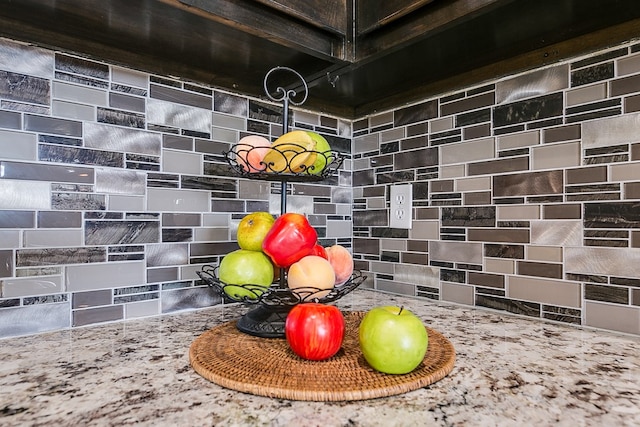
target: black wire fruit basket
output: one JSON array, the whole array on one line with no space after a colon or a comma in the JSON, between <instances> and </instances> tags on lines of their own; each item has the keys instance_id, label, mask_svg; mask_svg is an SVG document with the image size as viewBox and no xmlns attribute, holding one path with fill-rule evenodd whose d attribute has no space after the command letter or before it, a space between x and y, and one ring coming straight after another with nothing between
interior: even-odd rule
<instances>
[{"instance_id":1,"label":"black wire fruit basket","mask_svg":"<svg viewBox=\"0 0 640 427\"><path fill-rule=\"evenodd\" d=\"M287 313L297 304L308 302L331 303L351 292L367 279L360 271L355 270L346 282L339 284L328 290L311 287L291 289L287 286L287 269L280 269L280 279L268 286L249 284L238 285L225 283L220 280L217 273L218 267L206 265L197 274L211 288L229 300L256 306L237 321L237 328L241 331L254 336L269 338L277 338L284 337L284 330ZM230 150L222 153L232 169L239 177L260 180L277 181L281 182L281 214L286 213L287 199L286 182L318 182L336 175L345 158L343 154L333 150L319 151L308 149L303 144L289 143L283 147L260 147L272 151L270 156L259 156L273 160L251 163L250 155L257 147L241 144L233 145ZM284 67L275 67L267 73L264 79L265 92L271 100L283 102L283 135L288 132L288 114L289 104L300 105L307 99L308 88L304 78L294 70ZM297 89L286 89L282 85L271 91L268 86L269 77L277 72L293 73L303 91L302 100L294 101L298 94ZM314 162L310 161L310 157L321 160L322 169L318 168Z\"/></svg>"},{"instance_id":2,"label":"black wire fruit basket","mask_svg":"<svg viewBox=\"0 0 640 427\"><path fill-rule=\"evenodd\" d=\"M197 273L206 284L230 300L256 306L257 308L249 312L239 319L237 326L240 331L253 335L264 337L282 337L284 333L284 324L287 314L295 305L308 302L329 303L336 301L357 288L367 278L356 270L347 281L328 290L311 287L300 287L292 290L286 286L286 273L276 282L269 286L250 284L237 285L224 283L217 277L218 266L206 265Z\"/></svg>"}]
</instances>

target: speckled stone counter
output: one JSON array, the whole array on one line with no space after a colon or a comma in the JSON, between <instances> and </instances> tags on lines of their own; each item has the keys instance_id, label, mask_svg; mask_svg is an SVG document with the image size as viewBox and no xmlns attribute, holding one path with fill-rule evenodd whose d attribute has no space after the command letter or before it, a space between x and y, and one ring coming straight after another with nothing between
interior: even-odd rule
<instances>
[{"instance_id":1,"label":"speckled stone counter","mask_svg":"<svg viewBox=\"0 0 640 427\"><path fill-rule=\"evenodd\" d=\"M243 308L233 305L174 315L4 340L0 341L0 426L164 425L173 426L404 426L445 425L454 426L501 425L640 426L640 338L539 322L512 316L388 295L367 290L357 290L336 303L343 310L366 310L378 305L390 304L403 305L421 317L426 324L444 334L455 346L457 353L456 365L448 377L427 387L397 396L363 401L330 403L291 401L249 395L222 388L200 377L189 365L188 350L193 340L203 332L222 322L235 319Z\"/></svg>"}]
</instances>

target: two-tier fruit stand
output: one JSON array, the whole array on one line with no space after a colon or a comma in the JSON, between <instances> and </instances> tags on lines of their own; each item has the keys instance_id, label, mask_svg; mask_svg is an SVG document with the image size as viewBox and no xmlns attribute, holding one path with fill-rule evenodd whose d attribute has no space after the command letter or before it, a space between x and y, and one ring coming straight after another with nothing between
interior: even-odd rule
<instances>
[{"instance_id":1,"label":"two-tier fruit stand","mask_svg":"<svg viewBox=\"0 0 640 427\"><path fill-rule=\"evenodd\" d=\"M292 307L303 302L312 302L329 303L337 300L355 289L366 279L357 269L347 282L335 287L327 294L324 290L310 287L293 291L287 286L285 269L281 269L279 280L268 287L253 284L233 285L222 282L217 276L217 267L205 266L198 274L207 284L234 301L252 304L257 307L238 319L237 328L242 332L261 337L283 337L285 317ZM313 166L290 167L292 163L300 156L309 154L302 146L280 152L277 147L269 149L278 151L278 158L284 159L283 163L263 163L257 168L246 168L251 151L257 149L249 146L238 145L223 153L231 168L240 176L246 178L273 181L279 181L281 185L281 215L287 211L287 182L319 182L335 174L344 161L343 154L333 150L325 152L316 152L316 156L324 156L326 166L320 171L313 170ZM285 67L276 67L269 71L264 77L264 87L266 95L272 100L283 104L283 135L289 131L289 105L302 105L306 100L308 93L308 87L303 77L293 69ZM294 84L302 88L302 92L276 85L275 89L270 87L271 79L279 73L293 75L297 80ZM240 286L243 292L236 292Z\"/></svg>"},{"instance_id":2,"label":"two-tier fruit stand","mask_svg":"<svg viewBox=\"0 0 640 427\"><path fill-rule=\"evenodd\" d=\"M453 368L455 357L453 345L440 333L427 327L429 345L423 362L412 372L402 375L389 375L375 371L364 359L359 346L358 329L364 312L343 312L345 320L345 331L341 349L331 358L321 361L302 360L290 349L284 335L284 326L288 312L297 304L308 302L331 303L354 290L366 279L357 269L346 283L336 286L327 294L320 289L310 288L292 290L288 288L286 269L281 269L279 280L266 287L253 284L231 285L220 281L216 266L205 266L198 274L215 291L234 301L246 303L256 307L236 320L224 323L206 331L194 340L189 351L190 363L194 370L204 378L226 388L262 396L295 400L318 401L336 401L359 400L396 395L427 386L445 377ZM224 154L232 169L241 177L281 182L281 215L287 211L287 182L316 182L327 178L337 172L344 158L340 152L331 151L316 154L325 156L326 167L319 173L308 166L293 172L294 167L262 163L260 170L246 170L247 156L252 148L236 146ZM300 105L306 100L308 89L306 82L296 71L285 67L276 67L268 72L264 79L265 92L270 99L283 103L283 134L288 132L289 119L288 114L289 104ZM302 100L295 101L298 91L279 86L274 91L269 89L269 80L273 73L291 73L301 82L287 86L304 90ZM294 153L282 153L284 158L292 159L303 150L299 146Z\"/></svg>"}]
</instances>

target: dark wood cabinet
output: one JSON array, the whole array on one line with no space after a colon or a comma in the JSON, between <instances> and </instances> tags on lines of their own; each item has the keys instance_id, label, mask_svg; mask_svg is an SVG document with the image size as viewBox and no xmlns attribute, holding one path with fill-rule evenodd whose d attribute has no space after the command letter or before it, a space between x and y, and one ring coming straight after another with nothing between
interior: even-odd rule
<instances>
[{"instance_id":1,"label":"dark wood cabinet","mask_svg":"<svg viewBox=\"0 0 640 427\"><path fill-rule=\"evenodd\" d=\"M310 91L306 107L347 118L354 118L513 72L535 68L640 36L640 8L635 0L243 0L19 0L5 0L0 8L0 36L75 53L163 75L172 75L253 96L263 96L262 80L266 72L275 66L288 66L300 72L308 82Z\"/></svg>"}]
</instances>

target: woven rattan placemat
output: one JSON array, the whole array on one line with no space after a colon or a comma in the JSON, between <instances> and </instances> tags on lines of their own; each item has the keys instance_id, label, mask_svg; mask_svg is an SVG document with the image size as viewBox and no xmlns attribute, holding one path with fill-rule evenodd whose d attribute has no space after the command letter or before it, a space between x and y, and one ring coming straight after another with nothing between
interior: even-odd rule
<instances>
[{"instance_id":1,"label":"woven rattan placemat","mask_svg":"<svg viewBox=\"0 0 640 427\"><path fill-rule=\"evenodd\" d=\"M308 361L300 358L292 352L284 338L265 338L255 337L238 331L234 321L216 326L195 339L190 348L190 362L195 371L208 380L227 388L257 395L294 400L319 401L336 401L359 400L397 395L429 385L441 379L450 373L454 366L455 352L453 345L439 332L428 328L429 346L423 362L412 373L401 375L382 374L369 367L360 350L358 339L358 327L364 312L345 312L346 329L342 347L334 357L324 361Z\"/></svg>"}]
</instances>

